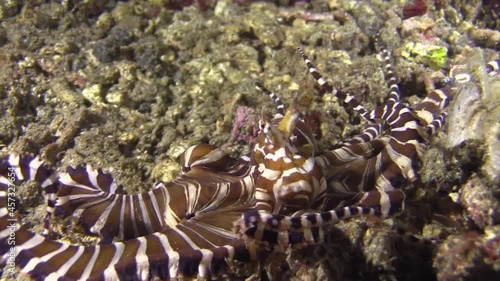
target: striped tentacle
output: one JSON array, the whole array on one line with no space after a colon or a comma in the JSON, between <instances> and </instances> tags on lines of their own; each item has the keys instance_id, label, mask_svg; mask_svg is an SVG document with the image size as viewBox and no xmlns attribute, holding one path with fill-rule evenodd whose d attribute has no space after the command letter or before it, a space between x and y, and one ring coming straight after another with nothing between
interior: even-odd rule
<instances>
[{"instance_id":1,"label":"striped tentacle","mask_svg":"<svg viewBox=\"0 0 500 281\"><path fill-rule=\"evenodd\" d=\"M362 143L371 141L375 139L380 135L387 129L387 125L384 123L380 123L378 124L374 124L370 125L361 132L360 134L353 137L352 138L345 141L340 145L338 146L346 146L353 145L358 143Z\"/></svg>"},{"instance_id":2,"label":"striped tentacle","mask_svg":"<svg viewBox=\"0 0 500 281\"><path fill-rule=\"evenodd\" d=\"M444 124L445 119L447 114L444 110L448 104L449 100L449 94L443 89L434 89L418 104L414 108L416 113L420 119L425 121L425 131L427 136L431 136L435 134Z\"/></svg>"},{"instance_id":3,"label":"striped tentacle","mask_svg":"<svg viewBox=\"0 0 500 281\"><path fill-rule=\"evenodd\" d=\"M447 115L444 109L448 104L450 94L448 89L434 89L414 108L419 117L427 122L426 131L429 136L433 135L444 125L444 121ZM458 84L463 84L472 81L472 77L471 74L465 73L454 74L452 69L450 72L450 80ZM486 71L488 76L493 76L499 73L500 60L492 60L486 64Z\"/></svg>"},{"instance_id":4,"label":"striped tentacle","mask_svg":"<svg viewBox=\"0 0 500 281\"><path fill-rule=\"evenodd\" d=\"M373 140L381 134L386 125L383 123L377 123L374 118L370 116L370 112L365 109L352 95L339 91L326 81L316 68L310 59L305 54L301 48L297 48L299 53L307 66L310 73L317 82L323 91L335 94L335 96L355 110L358 114L372 125L366 129L359 135L350 140L347 141L342 144L341 149L348 145L358 144ZM334 166L338 166L347 163L342 160L339 164L334 155L325 155L326 158L321 157L317 158L321 166L325 167L329 165ZM351 161L362 161L367 156L359 155L353 155L349 152ZM374 150L369 150L366 152L370 155L373 154ZM339 167L342 171L345 167ZM328 161L329 157L332 161ZM325 177L328 177L326 173Z\"/></svg>"},{"instance_id":5,"label":"striped tentacle","mask_svg":"<svg viewBox=\"0 0 500 281\"><path fill-rule=\"evenodd\" d=\"M500 68L500 59L495 59L497 60L492 60L487 63L485 67L488 76L494 76L499 74ZM470 81L472 81L472 75L468 73L463 73L455 74L453 73L454 69L453 67L450 71L450 76L452 79L454 81L461 84L466 83Z\"/></svg>"},{"instance_id":6,"label":"striped tentacle","mask_svg":"<svg viewBox=\"0 0 500 281\"><path fill-rule=\"evenodd\" d=\"M91 233L98 235L105 241L109 241L113 239L120 241L138 237L162 230L166 225L173 226L184 220L190 220L197 212L202 213L237 204L247 205L252 194L254 172L245 160L231 158L221 150L211 145L197 145L187 149L181 159L183 174L171 182L167 183L159 183L152 189L146 192L131 195L123 194L122 187L117 185L111 176L89 166L73 168L68 168L66 173L60 176L61 189L58 195L58 211L66 216L71 216L77 219ZM226 225L229 230L232 217L230 216ZM175 201L169 200L176 197Z\"/></svg>"},{"instance_id":7,"label":"striped tentacle","mask_svg":"<svg viewBox=\"0 0 500 281\"><path fill-rule=\"evenodd\" d=\"M456 66L455 66L450 69L450 71L449 76L450 80L459 84L463 84L472 81L472 75L468 73L459 73L455 74ZM499 74L500 66L500 59L496 59L488 62L485 67L486 72L488 76L494 76L498 74ZM459 65L458 68L460 67Z\"/></svg>"},{"instance_id":8,"label":"striped tentacle","mask_svg":"<svg viewBox=\"0 0 500 281\"><path fill-rule=\"evenodd\" d=\"M295 124L295 126L289 139L292 146L299 150L302 154L306 155L310 155L314 156L316 153L315 140L312 132L309 127L304 121L300 115L298 120ZM285 113L285 107L282 102L280 97L269 90L260 82L256 82L256 88L263 93L269 96L273 101L276 106L276 112L273 118L270 122L277 126L283 119ZM260 130L262 131L265 127L261 126ZM260 122L261 125L264 123Z\"/></svg>"},{"instance_id":9,"label":"striped tentacle","mask_svg":"<svg viewBox=\"0 0 500 281\"><path fill-rule=\"evenodd\" d=\"M296 48L307 66L309 71L313 77L317 82L323 91L327 93L333 93L338 99L347 104L359 114L363 118L370 123L376 123L371 117L370 119L369 113L351 94L345 93L334 88L331 84L327 82L317 70L311 60L307 57L302 49Z\"/></svg>"},{"instance_id":10,"label":"striped tentacle","mask_svg":"<svg viewBox=\"0 0 500 281\"><path fill-rule=\"evenodd\" d=\"M401 97L401 93L399 87L397 83L398 79L393 68L391 61L391 52L380 43L379 35L377 36L375 41L376 47L380 50L377 57L380 61L384 63L384 70L385 78L387 85L389 89L389 93L387 101L387 104L393 104L399 101ZM350 145L363 142L367 142L375 139L387 129L387 124L384 122L380 122L369 126L365 129L358 135L344 142L343 141L343 145ZM370 121L380 121L380 117L372 116L370 114Z\"/></svg>"},{"instance_id":11,"label":"striped tentacle","mask_svg":"<svg viewBox=\"0 0 500 281\"><path fill-rule=\"evenodd\" d=\"M84 212L92 209L100 215L109 210L109 220L102 222L103 227L96 232L103 236L114 236L117 227L125 238L129 231L135 231L134 236L142 233L133 229L144 226L145 215L144 210L151 212L155 207L151 201L158 190L164 197L164 224L160 231L126 241L90 247L74 246L48 240L27 230L16 221L11 223L7 218L6 197L10 174L14 169L7 161L1 164L0 207L0 254L4 262L9 258L14 259L16 266L36 280L52 280L51 278L63 280L116 280L120 277L131 276L136 280L150 280L155 276L163 280L183 276L197 276L201 278L220 275L231 270L229 263L233 260L246 261L250 258L244 243L232 230L234 221L240 218L243 213L253 208L253 180L255 168L248 165L237 169L232 166L220 173L206 169L207 164L196 166L172 182L158 185L148 197L133 195L129 196L113 192L120 191L110 176L88 166L71 169L60 179L65 189L61 189L59 198L63 205L73 200L83 200L86 190L94 202L101 201L93 205L91 200L79 202L78 206L87 205L82 212L82 218L91 219L93 214ZM12 232L15 239L16 251L12 254L6 242ZM71 189L67 183L73 181L75 196L70 200L71 196L63 193ZM110 208L111 202L115 202L114 206L126 206L122 208ZM94 194L107 194L100 199ZM236 170L240 175L230 174ZM113 220L120 223L110 225Z\"/></svg>"},{"instance_id":12,"label":"striped tentacle","mask_svg":"<svg viewBox=\"0 0 500 281\"><path fill-rule=\"evenodd\" d=\"M433 136L444 124L447 113L445 109L448 105L450 97L454 95L450 88L444 87L441 89L436 89L428 77L424 75L424 81L429 81L427 84L431 86L432 90L429 91L424 99L413 108L418 116L425 124L425 131L428 137ZM464 74L452 75L453 70L450 71L450 76L445 79L460 84L470 81L470 75Z\"/></svg>"},{"instance_id":13,"label":"striped tentacle","mask_svg":"<svg viewBox=\"0 0 500 281\"><path fill-rule=\"evenodd\" d=\"M433 135L444 125L444 121L447 115L448 114L442 110L447 106L449 93L447 93L445 89L434 89L422 102L415 107L415 109L419 117L427 121L426 129L427 135ZM486 64L486 71L488 76L493 76L499 74L500 64L500 60L492 60ZM451 80L459 84L463 84L472 81L472 76L467 73L462 73L454 75L450 73Z\"/></svg>"},{"instance_id":14,"label":"striped tentacle","mask_svg":"<svg viewBox=\"0 0 500 281\"><path fill-rule=\"evenodd\" d=\"M325 207L329 209L343 205L355 198L362 197L358 203L370 207L380 208L384 216L402 208L404 196L399 189L406 183L416 180L415 162L423 152L428 135L425 126L414 110L399 102L400 94L399 88L396 83L397 79L390 63L390 53L384 49L379 57L385 64L386 75L390 89L389 100L386 105L377 107L370 112L356 110L366 119L376 123L364 131L361 135L346 142L340 147L317 157L316 162L322 167L329 184L331 195ZM308 58L299 50L307 65L311 74L322 88L331 89ZM350 97L347 104L352 106L359 107L359 102ZM349 196L353 196L349 201Z\"/></svg>"},{"instance_id":15,"label":"striped tentacle","mask_svg":"<svg viewBox=\"0 0 500 281\"><path fill-rule=\"evenodd\" d=\"M417 112L418 116L427 122L425 123L430 123L433 119L436 114L440 114L445 108L448 104L449 100L449 94L446 90L442 89L434 89L418 104L414 108ZM422 114L429 114L428 118Z\"/></svg>"},{"instance_id":16,"label":"striped tentacle","mask_svg":"<svg viewBox=\"0 0 500 281\"><path fill-rule=\"evenodd\" d=\"M498 60L493 60L487 63L486 70L489 76L497 75L499 73L500 67L500 59L496 59Z\"/></svg>"},{"instance_id":17,"label":"striped tentacle","mask_svg":"<svg viewBox=\"0 0 500 281\"><path fill-rule=\"evenodd\" d=\"M380 50L378 59L384 63L384 74L390 91L385 106L376 107L370 114L370 118L374 120L379 120L384 123L386 123L392 137L400 143L404 143L404 145L408 145L413 141L416 153L421 153L424 148L423 143L428 136L422 126L429 124L432 120L423 119L428 124L422 124L421 120L417 116L419 110L410 108L400 102L401 94L397 81L398 80L393 68L391 61L391 52L385 47L381 43L378 35L375 40L376 47ZM438 96L431 92L422 102L426 104L428 103L437 104L440 108L438 114L447 105L447 95L442 95Z\"/></svg>"},{"instance_id":18,"label":"striped tentacle","mask_svg":"<svg viewBox=\"0 0 500 281\"><path fill-rule=\"evenodd\" d=\"M89 165L74 168L68 167L67 172L62 174L60 179L61 189L58 194L57 210L58 214L73 217L91 233L98 235L106 242L110 242L114 238L120 241L145 235L161 230L165 225L164 216L168 194L164 189L162 182L153 189L147 192L131 195L124 194L122 186L117 185L111 176L93 168Z\"/></svg>"},{"instance_id":19,"label":"striped tentacle","mask_svg":"<svg viewBox=\"0 0 500 281\"><path fill-rule=\"evenodd\" d=\"M342 220L360 216L371 216L382 217L381 212L377 209L369 207L355 206L349 206L328 211L316 213L309 213L298 216L289 216L278 214L263 213L255 211L246 213L240 220L235 223L237 232L244 238L249 245L249 251L254 252L256 247L261 247L273 250L283 250L291 246L295 248L300 248L305 246L312 245L322 242L324 237L323 230L325 226L334 224Z\"/></svg>"},{"instance_id":20,"label":"striped tentacle","mask_svg":"<svg viewBox=\"0 0 500 281\"><path fill-rule=\"evenodd\" d=\"M263 115L261 122L261 130L258 136L258 142L254 148L254 157L260 173L256 180L256 194L257 204L261 210L276 213L284 208L289 212L297 211L312 207L323 197L325 185L320 168L314 162L315 145L313 136L300 118L297 108L297 97L292 106L288 108L283 118L276 118L270 121ZM266 89L261 85L260 89Z\"/></svg>"},{"instance_id":21,"label":"striped tentacle","mask_svg":"<svg viewBox=\"0 0 500 281\"><path fill-rule=\"evenodd\" d=\"M276 106L276 112L274 116L274 118L282 118L285 114L285 107L280 97L273 92L264 87L262 83L258 82L256 82L256 86L258 90L267 95L271 98Z\"/></svg>"},{"instance_id":22,"label":"striped tentacle","mask_svg":"<svg viewBox=\"0 0 500 281\"><path fill-rule=\"evenodd\" d=\"M11 153L4 159L0 160L0 176L3 184L9 184L5 181L7 174L10 174L14 180L13 185L17 186L23 181L29 180L39 183L47 203L47 214L44 223L44 229L42 233L44 235L49 234L51 228L50 225L50 220L54 212L57 196L57 192L59 191L58 178L58 172L54 171L37 156L36 157L26 154Z\"/></svg>"},{"instance_id":23,"label":"striped tentacle","mask_svg":"<svg viewBox=\"0 0 500 281\"><path fill-rule=\"evenodd\" d=\"M411 160L394 152L390 146L391 138L387 136L383 136L368 142L342 147L316 157L316 161L323 169L329 189L325 208L330 209L356 203L363 206L379 208L385 216L401 210L403 206L404 193L399 189L410 180L414 180L416 176L411 165Z\"/></svg>"},{"instance_id":24,"label":"striped tentacle","mask_svg":"<svg viewBox=\"0 0 500 281\"><path fill-rule=\"evenodd\" d=\"M409 181L415 180L416 176L413 165L414 159L394 150L394 146L402 151L408 153L408 149L401 145L390 136L382 135L368 141L345 145L316 157L316 161L323 169L329 190L327 195L328 199L325 205L326 210L355 203L362 206L377 208L381 210L384 216L400 211L404 204L404 193L399 189Z\"/></svg>"},{"instance_id":25,"label":"striped tentacle","mask_svg":"<svg viewBox=\"0 0 500 281\"><path fill-rule=\"evenodd\" d=\"M189 147L181 156L180 162L182 171L184 174L195 167L202 168L213 171L218 171L229 175L238 176L246 173L250 159L245 156L238 158L233 158L228 155L221 149L213 145L207 144L200 144Z\"/></svg>"},{"instance_id":26,"label":"striped tentacle","mask_svg":"<svg viewBox=\"0 0 500 281\"><path fill-rule=\"evenodd\" d=\"M0 255L2 261L16 266L21 273L27 274L34 280L145 280L169 280L181 277L197 277L203 280L217 277L232 272L232 261L246 262L251 258L242 239L226 239L218 242L226 245L211 248L207 246L201 247L178 235L177 230L169 229L138 238L106 245L90 246L76 246L49 240L42 236L32 233L17 223L8 222L5 217L6 209L4 205L0 210ZM11 237L15 237L15 247L8 246L7 241ZM0 201L4 203L5 197L1 196ZM0 191L0 195L4 195L5 191Z\"/></svg>"},{"instance_id":27,"label":"striped tentacle","mask_svg":"<svg viewBox=\"0 0 500 281\"><path fill-rule=\"evenodd\" d=\"M308 209L318 209L323 204L326 186L320 167L314 161L315 146L314 139L311 132L300 118L297 107L297 97L295 97L292 106L287 109L284 116L269 120L263 115L261 121L261 130L258 136L258 141L254 148L254 159L258 166L259 173L255 182L255 188L256 209L243 214L243 223L240 221L235 224L237 232L242 235L248 232L250 235L244 235L251 255L254 256L259 248L275 245L271 242L262 244L259 237L257 242L251 238L251 234L258 225L253 226L245 222L262 217L269 217L282 212L299 214ZM281 233L272 230L270 235L287 236L286 231ZM258 89L265 93L271 93L262 85L258 83Z\"/></svg>"},{"instance_id":28,"label":"striped tentacle","mask_svg":"<svg viewBox=\"0 0 500 281\"><path fill-rule=\"evenodd\" d=\"M420 138L427 139L435 133L443 123L446 115L443 111L448 102L448 95L442 90L435 90L428 94L421 103L412 109L407 107L399 102L401 94L391 61L391 54L389 50L381 44L379 36L377 36L375 40L376 47L380 50L378 57L380 61L384 62L384 72L388 86L390 91L386 106L376 108L370 113L370 117L375 120L382 120L389 123L388 126L393 132L399 130L405 132L402 134L411 140L416 140ZM397 133L391 135L398 140L403 141L405 137ZM416 148L418 154L426 148L421 145ZM421 121L425 121L424 125Z\"/></svg>"},{"instance_id":29,"label":"striped tentacle","mask_svg":"<svg viewBox=\"0 0 500 281\"><path fill-rule=\"evenodd\" d=\"M391 61L391 52L381 44L378 34L375 39L375 44L378 50L379 48L379 53L377 57L380 61L384 63L384 71L385 77L389 90L390 90L388 100L387 98L387 103L395 103L400 100L401 94L399 87L397 83L397 77L395 74Z\"/></svg>"}]
</instances>

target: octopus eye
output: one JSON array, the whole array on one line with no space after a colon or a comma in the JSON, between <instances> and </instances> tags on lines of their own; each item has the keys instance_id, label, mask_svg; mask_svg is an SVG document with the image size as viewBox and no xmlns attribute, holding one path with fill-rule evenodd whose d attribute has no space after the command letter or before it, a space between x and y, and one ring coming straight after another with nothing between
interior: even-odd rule
<instances>
[{"instance_id":1,"label":"octopus eye","mask_svg":"<svg viewBox=\"0 0 500 281\"><path fill-rule=\"evenodd\" d=\"M194 213L188 213L190 212L186 213L185 218L186 216L186 220L188 220L194 217L195 217L196 214Z\"/></svg>"},{"instance_id":2,"label":"octopus eye","mask_svg":"<svg viewBox=\"0 0 500 281\"><path fill-rule=\"evenodd\" d=\"M265 121L261 120L259 123L259 129L262 130L264 129L265 125Z\"/></svg>"}]
</instances>

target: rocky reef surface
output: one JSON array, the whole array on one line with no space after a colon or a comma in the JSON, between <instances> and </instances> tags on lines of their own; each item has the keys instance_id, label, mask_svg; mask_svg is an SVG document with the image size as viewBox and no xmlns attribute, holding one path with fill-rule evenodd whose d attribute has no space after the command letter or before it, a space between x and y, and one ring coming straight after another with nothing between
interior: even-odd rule
<instances>
[{"instance_id":1,"label":"rocky reef surface","mask_svg":"<svg viewBox=\"0 0 500 281\"><path fill-rule=\"evenodd\" d=\"M2 152L21 151L39 154L57 168L86 163L107 168L130 193L147 190L158 180L171 180L179 170L178 157L190 144L213 143L234 155L247 154L254 136L261 107L273 110L272 102L254 88L259 80L289 103L297 92L301 109L308 112L323 150L361 131L365 125L351 110L344 108L331 93L321 96L296 51L299 46L312 58L325 77L337 87L351 93L369 108L382 104L388 91L372 38L380 31L380 39L393 52L395 69L405 99L412 104L418 103L432 87L431 80L442 81L450 70L471 73L474 80L455 89L445 127L433 140L422 162L418 187L401 215L375 224L360 220L339 223L329 231L325 243L310 249L277 254L249 279L294 280L491 280L500 280L500 189L500 76L486 76L485 63L500 56L498 1L477 1L446 0L405 2L340 0L318 1L183 1L179 0L107 1L97 0L75 1L0 1L0 146ZM21 188L18 196L24 200L20 210L23 221L35 231L41 231L45 209L41 194L34 188ZM54 223L66 242L92 245L97 239L86 235L69 221L59 220Z\"/></svg>"}]
</instances>

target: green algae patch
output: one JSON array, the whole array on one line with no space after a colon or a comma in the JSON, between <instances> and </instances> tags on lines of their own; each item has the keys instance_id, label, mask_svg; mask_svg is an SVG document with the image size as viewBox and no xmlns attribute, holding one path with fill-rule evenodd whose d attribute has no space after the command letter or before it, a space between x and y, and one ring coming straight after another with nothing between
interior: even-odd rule
<instances>
[{"instance_id":1,"label":"green algae patch","mask_svg":"<svg viewBox=\"0 0 500 281\"><path fill-rule=\"evenodd\" d=\"M448 50L446 47L434 45L426 45L419 43L410 42L405 45L405 50L400 54L405 58L410 61L424 64L431 67L435 69L441 69L446 62L447 54Z\"/></svg>"}]
</instances>

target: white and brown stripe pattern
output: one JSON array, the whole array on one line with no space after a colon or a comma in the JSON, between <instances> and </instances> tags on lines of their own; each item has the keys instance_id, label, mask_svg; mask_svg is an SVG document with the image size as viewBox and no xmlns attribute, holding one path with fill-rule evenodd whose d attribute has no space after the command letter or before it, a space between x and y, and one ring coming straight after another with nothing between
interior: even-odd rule
<instances>
[{"instance_id":1,"label":"white and brown stripe pattern","mask_svg":"<svg viewBox=\"0 0 500 281\"><path fill-rule=\"evenodd\" d=\"M493 60L489 62L488 63L486 66L486 70L489 76L497 75L499 73L500 67L500 59L496 59L498 60Z\"/></svg>"},{"instance_id":2,"label":"white and brown stripe pattern","mask_svg":"<svg viewBox=\"0 0 500 281\"><path fill-rule=\"evenodd\" d=\"M309 213L298 216L287 216L279 214L262 213L257 211L247 212L236 224L236 229L242 236L245 240L253 242L252 246L257 247L259 246L274 249L285 249L291 246L297 248L301 248L305 246L312 245L322 242L324 237L323 227L329 224L333 224L343 220L359 216L376 216L378 217L382 215L379 210L371 207L355 206L350 206L317 213ZM256 250L250 248L249 251L252 252Z\"/></svg>"},{"instance_id":3,"label":"white and brown stripe pattern","mask_svg":"<svg viewBox=\"0 0 500 281\"><path fill-rule=\"evenodd\" d=\"M355 98L355 97L348 93L335 89L331 84L327 82L317 70L310 59L306 56L303 50L299 48L296 48L307 66L310 73L318 83L324 93L331 93L335 95L338 99L347 104L359 114L363 118L368 122L375 123L375 121L369 117L369 113Z\"/></svg>"},{"instance_id":4,"label":"white and brown stripe pattern","mask_svg":"<svg viewBox=\"0 0 500 281\"><path fill-rule=\"evenodd\" d=\"M333 93L341 100L352 107L365 119L372 124L359 135L343 143L338 148L315 157L316 164L322 167L324 178L328 181L326 195L322 205L324 212L306 214L299 216L288 216L281 214L271 214L267 212L250 212L245 214L237 224L237 228L245 239L250 240L253 247L261 247L282 248L288 245L298 245L316 243L322 240L322 231L320 226L357 215L365 214L383 217L403 209L405 196L402 187L408 183L416 180L415 164L426 147L427 140L443 125L446 114L443 110L448 102L448 96L444 90L434 90L419 104L413 109L400 102L400 93L390 60L390 53L383 48L379 58L383 61L390 91L387 104L368 112L350 95L334 89L321 75L305 54L299 49L300 54L308 67L310 72L324 91ZM488 67L488 74L496 70L497 62L491 62Z\"/></svg>"},{"instance_id":5,"label":"white and brown stripe pattern","mask_svg":"<svg viewBox=\"0 0 500 281\"><path fill-rule=\"evenodd\" d=\"M21 273L29 274L33 280L152 280L156 278L160 280L168 280L183 277L197 276L202 279L215 278L231 272L231 261L236 260L244 263L250 259L249 254L243 240L232 237L218 242L226 245L211 247L206 243L200 247L191 240L182 238L178 229L169 229L138 238L106 245L88 246L75 246L49 240L42 236L35 234L16 223L15 229L16 249L15 263ZM5 216L0 221L0 249L1 254L8 253L10 248L5 241L9 235L11 230L7 228Z\"/></svg>"},{"instance_id":6,"label":"white and brown stripe pattern","mask_svg":"<svg viewBox=\"0 0 500 281\"><path fill-rule=\"evenodd\" d=\"M374 206L380 208L384 216L402 208L404 196L399 193L398 189L416 179L416 162L420 157L425 149L427 140L443 126L446 113L443 109L447 106L449 93L444 90L437 89L430 92L421 103L412 108L400 102L400 93L396 77L390 61L390 52L381 47L377 39L377 46L382 49L379 58L384 64L387 81L390 91L387 104L376 108L372 112L358 111L359 103L350 98L347 103L352 106L367 120L381 120L378 124L372 125L366 129L361 134L346 142L340 147L317 157L316 162L324 168L325 177L328 179L329 185L333 190L332 199L327 205L331 208L338 206L347 196L338 196L339 192L346 194L358 192L364 194L358 203L367 206ZM318 72L309 59L300 51L311 73L323 90L338 93ZM488 63L487 70L489 75L498 69L498 60ZM376 202L375 197L380 199L379 205L366 204Z\"/></svg>"},{"instance_id":7,"label":"white and brown stripe pattern","mask_svg":"<svg viewBox=\"0 0 500 281\"><path fill-rule=\"evenodd\" d=\"M257 89L271 98L274 103L276 107L276 112L274 116L274 119L278 118L282 118L285 114L285 106L282 101L280 97L275 94L274 92L270 91L266 88L265 88L263 84L257 81L256 85Z\"/></svg>"},{"instance_id":8,"label":"white and brown stripe pattern","mask_svg":"<svg viewBox=\"0 0 500 281\"><path fill-rule=\"evenodd\" d=\"M0 179L2 180L2 184L8 185L7 178L7 174L13 175L15 181L11 183L18 187L21 182L31 180L39 183L43 194L47 203L47 213L44 225L43 235L49 234L50 230L50 219L55 210L57 195L59 188L58 180L59 174L53 170L41 160L39 156L34 157L34 156L26 154L11 153L0 165Z\"/></svg>"},{"instance_id":9,"label":"white and brown stripe pattern","mask_svg":"<svg viewBox=\"0 0 500 281\"><path fill-rule=\"evenodd\" d=\"M139 194L127 195L109 174L87 165L67 169L65 173L54 172L38 157L13 153L0 160L0 263L5 263L12 253L8 240L15 233L16 250L13 257L19 270L35 280L164 280L197 277L201 279L215 279L231 276L239 262L245 263L257 257L257 252L263 248L282 250L290 246L297 247L314 244L323 240L323 227L341 220L364 215L382 217L403 209L405 196L402 187L416 179L415 166L425 147L428 139L443 125L448 94L441 90L432 91L419 105L412 108L400 102L400 93L390 61L390 52L383 50L381 55L390 90L388 103L369 112L350 95L334 89L319 73L304 53L299 50L310 72L324 91L332 92L341 100L355 109L371 125L358 136L325 153L318 153L312 133L300 116L295 99L291 107L286 110L280 98L261 84L257 84L258 89L269 96L276 106L277 112L271 121L263 115L258 140L250 157L232 158L218 148L205 144L194 146L186 150L181 159L182 173L172 181L155 185L150 191ZM8 209L7 198L11 181L17 185L26 179L40 183L48 202L48 219L54 213L74 217L91 233L101 237L104 243L94 246L77 246L50 240L43 236L31 232L10 216L13 210ZM499 61L493 61L486 67L489 74L498 72Z\"/></svg>"},{"instance_id":10,"label":"white and brown stripe pattern","mask_svg":"<svg viewBox=\"0 0 500 281\"><path fill-rule=\"evenodd\" d=\"M115 280L127 276L134 276L134 280L149 280L156 276L163 280L180 276L196 276L204 278L230 272L231 260L246 261L249 257L244 242L232 230L234 221L253 207L253 178L254 166L243 165L244 160L233 159L233 165L226 164L226 170L214 169L206 158L203 164L192 159L187 161L195 164L189 170L172 182L159 184L149 192L133 195L125 195L110 176L88 166L68 169L57 182L61 187L57 197L58 212L76 217L90 232L101 235L107 243L113 238L125 241L92 247L73 246L48 240L27 230L16 222L16 263L22 272L28 274L36 280L49 280L61 278L65 280ZM3 160L0 169L0 202L4 203L9 182L9 171L14 171L18 180L33 180L53 183L51 173L45 173L45 165L29 164L41 162L39 158L19 157L13 155ZM10 233L7 227L7 205L1 205L0 255L8 254L9 248L6 242ZM217 155L207 150L207 155ZM214 157L216 167L219 158ZM191 153L193 149L185 151Z\"/></svg>"},{"instance_id":11,"label":"white and brown stripe pattern","mask_svg":"<svg viewBox=\"0 0 500 281\"><path fill-rule=\"evenodd\" d=\"M123 194L121 186L117 186L110 176L88 166L67 169L67 173L63 174L60 179L61 187L58 196L58 211L66 216L71 216L77 219L92 233L100 236L103 240L108 241L115 239L119 241L138 237L162 230L167 225L171 226L202 213L235 205L245 205L250 201L253 189L253 168L244 160L232 159L220 150L208 145L198 145L187 149L182 159L184 173L172 182L156 184L150 191L132 195ZM203 193L214 193L209 198ZM170 198L176 198L173 202Z\"/></svg>"},{"instance_id":12,"label":"white and brown stripe pattern","mask_svg":"<svg viewBox=\"0 0 500 281\"><path fill-rule=\"evenodd\" d=\"M271 122L264 115L261 121L262 129L254 149L254 156L260 173L256 181L256 198L260 210L276 213L285 208L290 212L297 211L311 207L324 196L325 184L321 170L314 161L315 146L312 134L306 127L297 110L296 99L294 99L294 103L286 112L284 116L277 115ZM258 85L259 89L264 92L271 92L262 85Z\"/></svg>"},{"instance_id":13,"label":"white and brown stripe pattern","mask_svg":"<svg viewBox=\"0 0 500 281\"><path fill-rule=\"evenodd\" d=\"M391 52L381 44L379 34L375 38L375 45L379 52L377 57L380 61L384 63L384 70L385 78L388 87L390 91L386 102L387 104L395 103L399 101L401 97L401 93L398 84L398 80L392 65L391 60Z\"/></svg>"}]
</instances>

